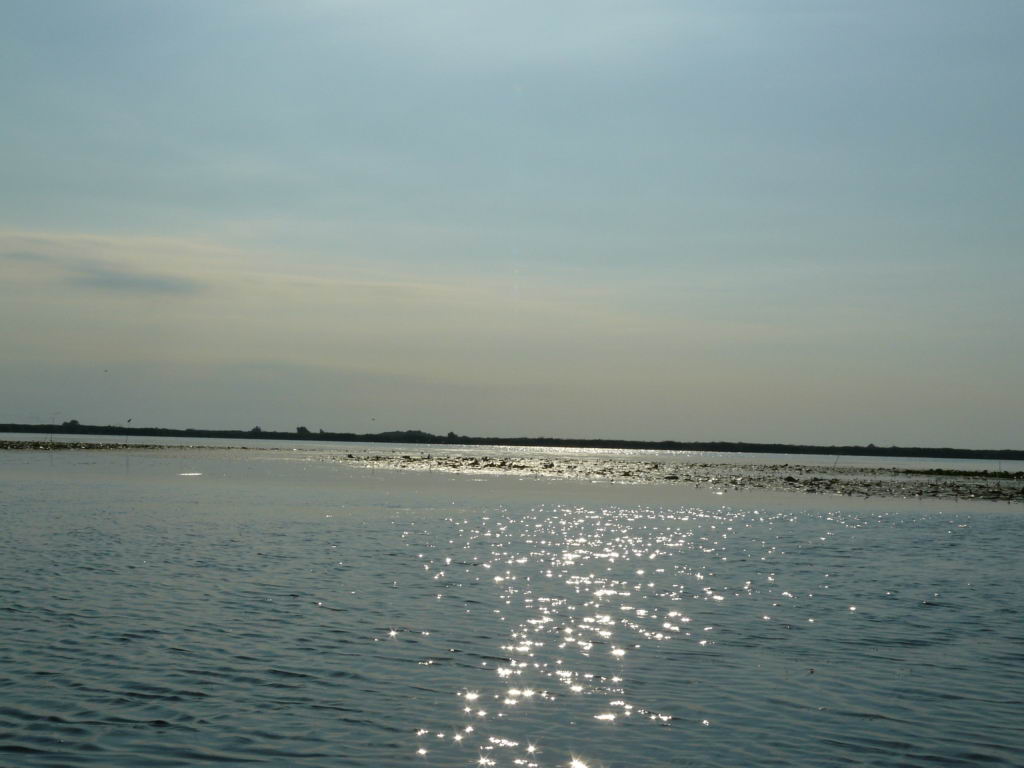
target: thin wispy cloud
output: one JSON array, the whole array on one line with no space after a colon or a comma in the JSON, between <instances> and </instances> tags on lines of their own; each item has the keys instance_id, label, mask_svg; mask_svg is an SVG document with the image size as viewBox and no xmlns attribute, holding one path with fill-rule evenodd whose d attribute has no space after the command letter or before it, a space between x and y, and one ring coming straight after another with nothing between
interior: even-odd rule
<instances>
[{"instance_id":1,"label":"thin wispy cloud","mask_svg":"<svg viewBox=\"0 0 1024 768\"><path fill-rule=\"evenodd\" d=\"M96 289L102 291L133 293L146 295L193 294L201 289L201 285L196 281L171 275L162 275L123 271L100 265L83 265L78 268L77 273L70 276L67 280L73 285Z\"/></svg>"},{"instance_id":2,"label":"thin wispy cloud","mask_svg":"<svg viewBox=\"0 0 1024 768\"><path fill-rule=\"evenodd\" d=\"M8 280L28 277L93 291L146 296L175 295L188 295L197 293L203 289L202 281L180 275L141 270L128 264L117 264L90 257L78 257L29 251L0 251L0 259L22 267L20 275L9 273Z\"/></svg>"}]
</instances>

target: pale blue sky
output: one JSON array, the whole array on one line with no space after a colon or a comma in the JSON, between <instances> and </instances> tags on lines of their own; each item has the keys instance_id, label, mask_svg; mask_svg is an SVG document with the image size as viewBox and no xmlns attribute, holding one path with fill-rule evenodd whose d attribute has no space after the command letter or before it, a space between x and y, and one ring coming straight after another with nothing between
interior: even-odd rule
<instances>
[{"instance_id":1,"label":"pale blue sky","mask_svg":"<svg viewBox=\"0 0 1024 768\"><path fill-rule=\"evenodd\" d=\"M160 425L332 429L411 428L458 433L1022 447L1024 176L1024 6L1016 2L361 2L195 2L6 0L0 8L0 276L0 422L63 419Z\"/></svg>"}]
</instances>

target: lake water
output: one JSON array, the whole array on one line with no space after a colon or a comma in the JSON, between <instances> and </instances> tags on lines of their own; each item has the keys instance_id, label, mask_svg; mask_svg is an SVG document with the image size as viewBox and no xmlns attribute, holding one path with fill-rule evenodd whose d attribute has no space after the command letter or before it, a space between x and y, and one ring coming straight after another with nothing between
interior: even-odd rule
<instances>
[{"instance_id":1,"label":"lake water","mask_svg":"<svg viewBox=\"0 0 1024 768\"><path fill-rule=\"evenodd\" d=\"M287 766L857 766L1021 765L1024 752L1024 519L1020 507L979 502L862 500L767 493L715 493L678 486L610 485L561 480L365 470L326 461L322 450L0 452L0 764L14 766L156 766L261 764Z\"/></svg>"}]
</instances>

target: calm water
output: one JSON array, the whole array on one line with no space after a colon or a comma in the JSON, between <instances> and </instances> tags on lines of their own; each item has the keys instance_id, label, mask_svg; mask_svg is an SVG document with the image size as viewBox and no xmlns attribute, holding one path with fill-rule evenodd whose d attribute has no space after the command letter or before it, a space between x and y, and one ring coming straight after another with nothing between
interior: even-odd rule
<instances>
[{"instance_id":1,"label":"calm water","mask_svg":"<svg viewBox=\"0 0 1024 768\"><path fill-rule=\"evenodd\" d=\"M597 485L565 481L365 471L314 460L315 451L172 451L162 452L0 453L0 764L15 766L176 766L220 763L313 766L646 766L1021 765L1024 752L1024 565L1024 517L1019 507L978 503L865 501L751 493L722 496L687 488Z\"/></svg>"}]
</instances>

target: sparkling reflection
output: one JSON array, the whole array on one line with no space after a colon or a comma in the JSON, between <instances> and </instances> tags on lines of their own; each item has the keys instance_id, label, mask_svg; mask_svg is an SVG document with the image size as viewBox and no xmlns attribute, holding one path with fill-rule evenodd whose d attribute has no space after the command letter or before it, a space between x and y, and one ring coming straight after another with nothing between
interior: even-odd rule
<instances>
[{"instance_id":1,"label":"sparkling reflection","mask_svg":"<svg viewBox=\"0 0 1024 768\"><path fill-rule=\"evenodd\" d=\"M557 721L560 744L608 738L590 729L628 729L633 744L646 742L638 728L714 729L713 706L702 688L668 691L658 684L661 665L671 664L675 675L689 666L719 663L738 633L755 633L766 646L782 641L796 627L814 625L817 605L831 613L854 614L858 607L848 602L838 605L828 598L829 576L813 591L799 589L786 571L786 534L795 520L791 513L768 514L754 510L538 508L527 514L493 513L474 521L448 519L454 531L448 546L421 554L425 572L446 580L447 589L465 601L467 614L476 615L482 627L502 626L504 640L495 642L492 656L480 660L472 687L452 691L459 704L449 710L455 737L444 742L475 751L479 765L578 766L601 763L598 755L578 756L548 748L542 761L539 746ZM827 546L833 529L814 537L814 546ZM825 522L832 529L846 525L838 512ZM437 757L439 766L458 760L459 752Z\"/></svg>"},{"instance_id":2,"label":"sparkling reflection","mask_svg":"<svg viewBox=\"0 0 1024 768\"><path fill-rule=\"evenodd\" d=\"M522 742L492 730L500 720L519 712L533 722L545 715L536 707L571 705L571 712L613 728L639 714L642 721L664 725L680 719L660 700L644 701L643 685L630 686L627 665L632 651L642 651L645 664L660 645L687 644L702 650L715 645L708 635L716 625L703 623L700 637L687 628L695 613L705 620L712 615L710 605L724 603L727 596L753 596L752 578L735 587L715 581L715 562L723 558L722 543L740 519L725 509L712 514L704 511L548 509L524 516L500 515L482 517L478 523L450 519L457 532L450 553L419 553L425 571L458 587L492 584L491 615L509 623L506 642L495 648L499 663L482 662L504 686L495 686L489 694L475 688L456 692L466 704L453 711L493 725L475 734L470 726L455 724L458 743L476 739L480 764L495 764L497 754L511 753L513 764L525 764L539 752L534 738ZM686 610L680 603L685 600L710 606ZM586 765L581 758L571 756L569 765ZM490 708L475 705L489 700Z\"/></svg>"}]
</instances>

